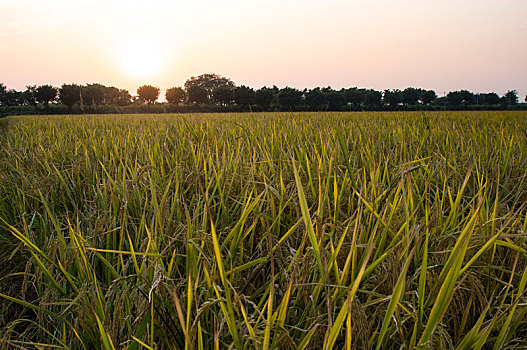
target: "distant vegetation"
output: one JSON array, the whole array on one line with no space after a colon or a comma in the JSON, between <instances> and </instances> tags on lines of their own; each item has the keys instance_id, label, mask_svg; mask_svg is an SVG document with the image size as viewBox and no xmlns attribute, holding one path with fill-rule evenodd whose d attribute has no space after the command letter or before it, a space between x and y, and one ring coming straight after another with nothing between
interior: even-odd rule
<instances>
[{"instance_id":1,"label":"distant vegetation","mask_svg":"<svg viewBox=\"0 0 527 350\"><path fill-rule=\"evenodd\" d=\"M35 86L28 86L24 92L11 89L0 83L0 114L76 114L81 113L202 112L269 111L348 111L371 110L482 110L526 109L526 104L520 104L518 94L515 90L511 90L500 97L496 92L482 93L474 93L466 90L452 91L442 97L438 97L436 91L410 87L403 90L389 90L379 91L354 87L337 90L327 86L301 90L289 87L279 88L275 86L256 89L242 85L237 87L230 79L214 74L205 74L188 79L182 87L172 87L166 90L165 97L168 103L155 103L159 98L160 88L149 85L140 86L133 97L127 90L96 84L79 85L75 84L63 84L60 88L49 85Z\"/></svg>"}]
</instances>

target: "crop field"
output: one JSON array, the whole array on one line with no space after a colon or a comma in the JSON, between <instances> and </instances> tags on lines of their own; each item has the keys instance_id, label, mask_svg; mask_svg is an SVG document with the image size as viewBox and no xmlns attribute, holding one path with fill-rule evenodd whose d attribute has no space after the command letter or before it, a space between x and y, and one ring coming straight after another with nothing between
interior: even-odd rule
<instances>
[{"instance_id":1,"label":"crop field","mask_svg":"<svg viewBox=\"0 0 527 350\"><path fill-rule=\"evenodd\" d=\"M25 116L0 119L0 349L371 349L527 349L527 112L362 112L358 113L293 113L164 115Z\"/></svg>"}]
</instances>

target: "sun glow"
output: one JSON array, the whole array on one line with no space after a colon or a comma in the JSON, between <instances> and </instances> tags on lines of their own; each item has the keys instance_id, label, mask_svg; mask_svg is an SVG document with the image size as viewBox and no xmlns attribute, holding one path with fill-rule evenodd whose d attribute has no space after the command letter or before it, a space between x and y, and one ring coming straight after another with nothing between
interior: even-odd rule
<instances>
[{"instance_id":1,"label":"sun glow","mask_svg":"<svg viewBox=\"0 0 527 350\"><path fill-rule=\"evenodd\" d=\"M152 78L159 74L164 64L164 56L155 42L144 40L133 40L123 47L120 51L119 63L124 73L134 78Z\"/></svg>"}]
</instances>

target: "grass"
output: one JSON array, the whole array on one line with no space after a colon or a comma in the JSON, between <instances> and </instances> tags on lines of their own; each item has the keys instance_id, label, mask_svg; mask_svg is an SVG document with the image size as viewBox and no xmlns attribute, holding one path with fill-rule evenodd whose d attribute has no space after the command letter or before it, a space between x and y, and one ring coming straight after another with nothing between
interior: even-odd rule
<instances>
[{"instance_id":1,"label":"grass","mask_svg":"<svg viewBox=\"0 0 527 350\"><path fill-rule=\"evenodd\" d=\"M115 349L256 349L527 348L527 112L453 112L409 113L346 113L72 116L9 117L1 122L0 143L0 348Z\"/></svg>"}]
</instances>

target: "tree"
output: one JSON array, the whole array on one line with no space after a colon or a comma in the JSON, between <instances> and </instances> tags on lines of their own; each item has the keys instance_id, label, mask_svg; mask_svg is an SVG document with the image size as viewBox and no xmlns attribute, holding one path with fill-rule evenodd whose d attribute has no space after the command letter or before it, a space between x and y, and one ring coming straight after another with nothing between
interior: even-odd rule
<instances>
[{"instance_id":1,"label":"tree","mask_svg":"<svg viewBox=\"0 0 527 350\"><path fill-rule=\"evenodd\" d=\"M7 90L7 89L2 93L0 93L3 96L0 96L1 102L0 100L0 105L5 106L18 106L23 105L25 100L24 98L24 94L21 92L11 89Z\"/></svg>"},{"instance_id":2,"label":"tree","mask_svg":"<svg viewBox=\"0 0 527 350\"><path fill-rule=\"evenodd\" d=\"M446 101L448 105L454 107L458 107L462 105L471 105L475 104L475 102L476 98L474 94L469 91L465 90L459 90L461 91L457 91L449 92L446 97Z\"/></svg>"},{"instance_id":3,"label":"tree","mask_svg":"<svg viewBox=\"0 0 527 350\"><path fill-rule=\"evenodd\" d=\"M231 103L234 99L234 92L232 87L227 86L223 85L224 86L219 86L214 88L212 92L212 100L218 103L222 106L225 106Z\"/></svg>"},{"instance_id":4,"label":"tree","mask_svg":"<svg viewBox=\"0 0 527 350\"><path fill-rule=\"evenodd\" d=\"M71 109L75 103L80 103L82 99L81 98L81 89L82 87L76 84L63 84L59 90L59 101L63 104L67 106Z\"/></svg>"},{"instance_id":5,"label":"tree","mask_svg":"<svg viewBox=\"0 0 527 350\"><path fill-rule=\"evenodd\" d=\"M34 92L34 96L37 102L45 104L46 106L51 102L55 101L57 97L58 93L58 89L57 88L50 85L43 85L36 87L36 88Z\"/></svg>"},{"instance_id":6,"label":"tree","mask_svg":"<svg viewBox=\"0 0 527 350\"><path fill-rule=\"evenodd\" d=\"M231 80L225 77L220 77L222 76L212 73L207 74L203 74L196 77L192 77L186 81L184 85L185 89L189 94L189 87L195 86L202 87L206 89L208 99L212 99L212 93L214 89L221 86L234 87L235 85Z\"/></svg>"},{"instance_id":7,"label":"tree","mask_svg":"<svg viewBox=\"0 0 527 350\"><path fill-rule=\"evenodd\" d=\"M142 101L146 102L150 104L154 103L158 98L160 93L160 89L151 85L143 85L137 89L137 93L140 101Z\"/></svg>"},{"instance_id":8,"label":"tree","mask_svg":"<svg viewBox=\"0 0 527 350\"><path fill-rule=\"evenodd\" d=\"M367 107L372 108L376 108L381 106L382 104L382 93L379 91L375 91L377 90L369 89L371 90L366 90L363 96L363 102Z\"/></svg>"},{"instance_id":9,"label":"tree","mask_svg":"<svg viewBox=\"0 0 527 350\"><path fill-rule=\"evenodd\" d=\"M100 84L97 83L93 84L88 84L81 88L82 96L84 103L93 105L94 106L99 106L106 102L107 98L107 87Z\"/></svg>"},{"instance_id":10,"label":"tree","mask_svg":"<svg viewBox=\"0 0 527 350\"><path fill-rule=\"evenodd\" d=\"M314 111L317 111L323 108L327 105L327 98L326 94L323 93L319 87L306 91L305 96L305 100L310 109Z\"/></svg>"},{"instance_id":11,"label":"tree","mask_svg":"<svg viewBox=\"0 0 527 350\"><path fill-rule=\"evenodd\" d=\"M234 90L234 100L237 105L240 106L245 109L254 104L255 100L255 93L253 89L249 87L242 85L243 86L236 87Z\"/></svg>"},{"instance_id":12,"label":"tree","mask_svg":"<svg viewBox=\"0 0 527 350\"><path fill-rule=\"evenodd\" d=\"M421 102L425 105L429 105L433 103L436 100L437 96L436 92L433 90L424 90L421 92L421 96L420 98Z\"/></svg>"},{"instance_id":13,"label":"tree","mask_svg":"<svg viewBox=\"0 0 527 350\"><path fill-rule=\"evenodd\" d=\"M449 106L454 107L456 107L462 105L463 101L463 99L461 93L458 91L452 91L454 92L449 92L446 96L446 102Z\"/></svg>"},{"instance_id":14,"label":"tree","mask_svg":"<svg viewBox=\"0 0 527 350\"><path fill-rule=\"evenodd\" d=\"M183 102L187 99L187 94L183 88L179 87L173 87L168 89L167 88L165 96L167 100L170 104L174 104L177 105Z\"/></svg>"},{"instance_id":15,"label":"tree","mask_svg":"<svg viewBox=\"0 0 527 350\"><path fill-rule=\"evenodd\" d=\"M401 91L397 89L395 90L390 90L386 89L388 90L384 90L383 99L384 104L389 106L393 108L398 106L402 101Z\"/></svg>"},{"instance_id":16,"label":"tree","mask_svg":"<svg viewBox=\"0 0 527 350\"><path fill-rule=\"evenodd\" d=\"M24 100L30 105L35 106L37 105L37 101L35 96L36 90L36 86L34 85L28 85L30 86L26 86L26 89L23 94L24 94Z\"/></svg>"},{"instance_id":17,"label":"tree","mask_svg":"<svg viewBox=\"0 0 527 350\"><path fill-rule=\"evenodd\" d=\"M405 105L410 106L416 105L417 103L420 99L421 95L419 90L415 88L410 87L405 89L404 89L401 94L402 101Z\"/></svg>"},{"instance_id":18,"label":"tree","mask_svg":"<svg viewBox=\"0 0 527 350\"><path fill-rule=\"evenodd\" d=\"M356 87L352 87L354 88L345 89L343 90L343 94L345 98L347 103L348 103L354 108L360 108L361 105L364 99L364 95L366 91L365 89L359 89Z\"/></svg>"},{"instance_id":19,"label":"tree","mask_svg":"<svg viewBox=\"0 0 527 350\"><path fill-rule=\"evenodd\" d=\"M188 101L191 103L195 103L199 105L207 103L209 100L207 91L204 87L195 85L191 86L189 86L186 90L188 97Z\"/></svg>"},{"instance_id":20,"label":"tree","mask_svg":"<svg viewBox=\"0 0 527 350\"><path fill-rule=\"evenodd\" d=\"M0 83L0 105L4 105L6 97L7 91L7 90L6 86L2 83Z\"/></svg>"},{"instance_id":21,"label":"tree","mask_svg":"<svg viewBox=\"0 0 527 350\"><path fill-rule=\"evenodd\" d=\"M526 94L525 101L526 103L527 101L527 96Z\"/></svg>"},{"instance_id":22,"label":"tree","mask_svg":"<svg viewBox=\"0 0 527 350\"><path fill-rule=\"evenodd\" d=\"M129 92L127 90L123 89L119 89L115 87L111 86L113 87L107 87L105 90L105 99L104 103L107 104L115 105L120 106L125 106L130 104L131 100L131 96Z\"/></svg>"},{"instance_id":23,"label":"tree","mask_svg":"<svg viewBox=\"0 0 527 350\"><path fill-rule=\"evenodd\" d=\"M516 90L511 90L507 91L502 98L502 104L508 106L515 105L517 104L519 100L518 98L518 94Z\"/></svg>"},{"instance_id":24,"label":"tree","mask_svg":"<svg viewBox=\"0 0 527 350\"><path fill-rule=\"evenodd\" d=\"M499 95L493 92L491 93L483 93L476 95L478 96L479 104L486 105L497 105L500 103L500 99Z\"/></svg>"},{"instance_id":25,"label":"tree","mask_svg":"<svg viewBox=\"0 0 527 350\"><path fill-rule=\"evenodd\" d=\"M294 88L289 87L285 87L278 92L278 102L281 107L289 110L293 110L301 104L302 100L302 92Z\"/></svg>"},{"instance_id":26,"label":"tree","mask_svg":"<svg viewBox=\"0 0 527 350\"><path fill-rule=\"evenodd\" d=\"M334 91L331 91L326 94L328 103L328 108L331 110L341 110L343 106L345 106L347 102L343 92L336 91L332 90Z\"/></svg>"},{"instance_id":27,"label":"tree","mask_svg":"<svg viewBox=\"0 0 527 350\"><path fill-rule=\"evenodd\" d=\"M436 106L441 106L443 108L446 104L446 97L439 97L435 99L433 103Z\"/></svg>"},{"instance_id":28,"label":"tree","mask_svg":"<svg viewBox=\"0 0 527 350\"><path fill-rule=\"evenodd\" d=\"M265 111L269 110L274 98L275 94L275 93L274 89L266 87L263 87L255 91L255 103L259 106Z\"/></svg>"}]
</instances>

